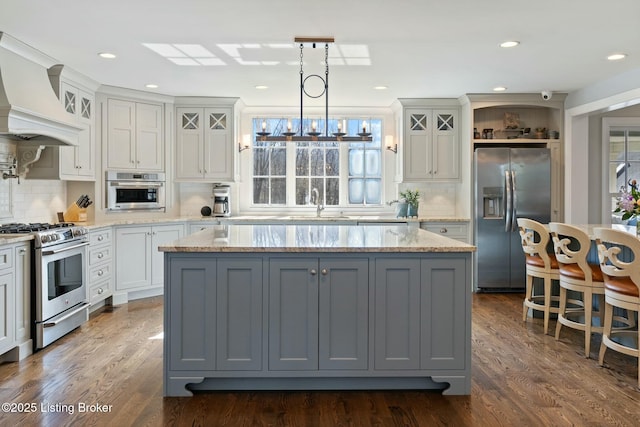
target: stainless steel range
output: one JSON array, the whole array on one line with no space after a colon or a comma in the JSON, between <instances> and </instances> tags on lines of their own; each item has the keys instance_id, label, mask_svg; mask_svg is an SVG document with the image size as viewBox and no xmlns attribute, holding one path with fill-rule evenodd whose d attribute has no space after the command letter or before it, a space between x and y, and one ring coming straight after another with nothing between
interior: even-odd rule
<instances>
[{"instance_id":1,"label":"stainless steel range","mask_svg":"<svg viewBox=\"0 0 640 427\"><path fill-rule=\"evenodd\" d=\"M32 336L34 343L34 350L39 350L76 328L88 320L89 306L87 295L86 265L87 249L89 242L86 228L67 223L55 224L7 224L0 227L0 233L32 233L34 237L33 250L34 254L33 258L32 311L33 315Z\"/></svg>"}]
</instances>

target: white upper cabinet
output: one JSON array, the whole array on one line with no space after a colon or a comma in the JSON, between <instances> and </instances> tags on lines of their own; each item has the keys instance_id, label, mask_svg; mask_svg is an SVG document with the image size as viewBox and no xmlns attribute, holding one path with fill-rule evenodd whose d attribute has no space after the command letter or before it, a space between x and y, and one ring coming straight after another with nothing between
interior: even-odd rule
<instances>
[{"instance_id":1,"label":"white upper cabinet","mask_svg":"<svg viewBox=\"0 0 640 427\"><path fill-rule=\"evenodd\" d=\"M183 181L217 182L222 181L233 181L234 175L233 111L232 107L212 107L208 108L188 107L177 107L176 112L176 178Z\"/></svg>"},{"instance_id":2,"label":"white upper cabinet","mask_svg":"<svg viewBox=\"0 0 640 427\"><path fill-rule=\"evenodd\" d=\"M80 181L94 181L96 176L95 95L93 90L73 80L73 72L66 70L61 64L49 68L49 79L54 90L65 110L74 122L82 126L76 146L47 147L42 153L39 160L31 165L27 177L37 179L56 179Z\"/></svg>"},{"instance_id":3,"label":"white upper cabinet","mask_svg":"<svg viewBox=\"0 0 640 427\"><path fill-rule=\"evenodd\" d=\"M427 108L403 108L404 125L403 154L403 181L454 181L459 179L459 108Z\"/></svg>"},{"instance_id":4,"label":"white upper cabinet","mask_svg":"<svg viewBox=\"0 0 640 427\"><path fill-rule=\"evenodd\" d=\"M85 177L91 179L95 179L95 150L96 146L95 142L94 95L63 81L61 84L61 100L66 111L70 114L74 115L78 123L83 124L83 129L79 134L78 147L60 147L60 163L61 175L65 175L71 177Z\"/></svg>"},{"instance_id":5,"label":"white upper cabinet","mask_svg":"<svg viewBox=\"0 0 640 427\"><path fill-rule=\"evenodd\" d=\"M143 170L147 171L164 170L163 108L161 104L144 103L118 99L107 99L107 147L106 152L108 169L129 170Z\"/></svg>"}]
</instances>

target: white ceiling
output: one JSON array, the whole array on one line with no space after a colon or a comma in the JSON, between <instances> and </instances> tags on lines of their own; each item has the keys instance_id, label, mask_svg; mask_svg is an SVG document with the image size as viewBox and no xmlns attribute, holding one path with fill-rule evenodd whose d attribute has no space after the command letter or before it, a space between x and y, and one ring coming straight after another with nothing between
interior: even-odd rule
<instances>
[{"instance_id":1,"label":"white ceiling","mask_svg":"<svg viewBox=\"0 0 640 427\"><path fill-rule=\"evenodd\" d=\"M299 105L299 65L286 65L299 62L299 48L275 49L268 44L292 44L295 36L329 36L335 38L335 45L330 46L330 55L337 56L351 45L366 45L371 65L330 65L330 106L388 106L398 97L457 97L466 93L490 93L495 85L507 86L507 93L551 91L571 92L612 76L640 67L640 0L535 0L531 1L507 0L326 0L313 2L301 0L247 0L243 1L199 0L1 0L0 5L0 30L38 49L99 83L176 96L239 96L248 106ZM145 47L142 43L201 44L227 65L190 67L176 65ZM323 49L305 47L305 74L323 73ZM278 65L243 65L220 46L230 44L258 44L260 48L241 47L238 51L241 61L277 61ZM616 52L629 54L624 61L608 62L605 56ZM518 40L522 45L511 49L499 48L504 40ZM106 60L97 56L99 52L115 52L117 59ZM158 89L145 89L147 83L157 83ZM257 90L255 85L268 85L268 90ZM378 85L388 86L387 90L373 90Z\"/></svg>"}]
</instances>

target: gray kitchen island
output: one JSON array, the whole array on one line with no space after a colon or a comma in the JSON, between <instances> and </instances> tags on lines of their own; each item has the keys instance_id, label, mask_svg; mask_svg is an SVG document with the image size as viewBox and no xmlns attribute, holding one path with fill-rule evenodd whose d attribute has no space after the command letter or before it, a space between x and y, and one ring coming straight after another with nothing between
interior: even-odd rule
<instances>
[{"instance_id":1,"label":"gray kitchen island","mask_svg":"<svg viewBox=\"0 0 640 427\"><path fill-rule=\"evenodd\" d=\"M399 226L314 225L222 225L201 231L158 248L164 252L164 396L188 396L199 390L331 390L354 389L434 389L450 395L471 394L471 257L476 247L414 227Z\"/></svg>"}]
</instances>

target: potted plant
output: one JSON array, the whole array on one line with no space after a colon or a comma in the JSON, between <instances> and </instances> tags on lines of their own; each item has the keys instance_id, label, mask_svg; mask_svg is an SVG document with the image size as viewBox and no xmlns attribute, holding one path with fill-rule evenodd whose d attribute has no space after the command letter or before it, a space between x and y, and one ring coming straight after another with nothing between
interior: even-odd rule
<instances>
[{"instance_id":1,"label":"potted plant","mask_svg":"<svg viewBox=\"0 0 640 427\"><path fill-rule=\"evenodd\" d=\"M407 214L408 217L418 217L418 211L420 194L418 190L411 190L407 189L407 190L400 192L400 197L405 200L408 205Z\"/></svg>"}]
</instances>

